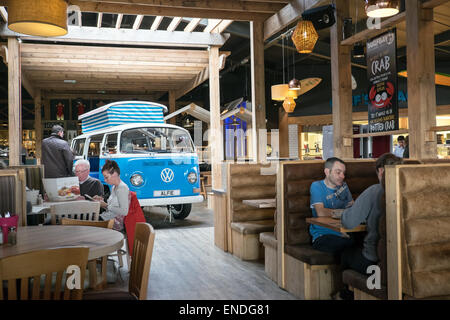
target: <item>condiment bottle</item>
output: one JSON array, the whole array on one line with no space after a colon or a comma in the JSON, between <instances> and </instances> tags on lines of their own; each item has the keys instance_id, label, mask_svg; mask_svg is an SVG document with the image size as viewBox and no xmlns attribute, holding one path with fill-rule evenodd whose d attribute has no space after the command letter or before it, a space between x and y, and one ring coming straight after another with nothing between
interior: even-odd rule
<instances>
[{"instance_id":1,"label":"condiment bottle","mask_svg":"<svg viewBox=\"0 0 450 320\"><path fill-rule=\"evenodd\" d=\"M17 236L16 229L15 227L11 227L8 234L8 243L12 245L15 245L17 242Z\"/></svg>"},{"instance_id":2,"label":"condiment bottle","mask_svg":"<svg viewBox=\"0 0 450 320\"><path fill-rule=\"evenodd\" d=\"M3 243L3 233L1 227L0 229L0 245L4 244Z\"/></svg>"}]
</instances>

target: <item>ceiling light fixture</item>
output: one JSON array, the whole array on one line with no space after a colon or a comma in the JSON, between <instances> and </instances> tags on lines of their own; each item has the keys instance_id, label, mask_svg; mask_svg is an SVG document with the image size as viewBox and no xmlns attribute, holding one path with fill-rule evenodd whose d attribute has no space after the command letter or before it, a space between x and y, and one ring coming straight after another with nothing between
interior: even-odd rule
<instances>
[{"instance_id":1,"label":"ceiling light fixture","mask_svg":"<svg viewBox=\"0 0 450 320\"><path fill-rule=\"evenodd\" d=\"M15 0L8 2L8 28L15 32L34 36L53 37L67 35L67 2L64 0Z\"/></svg>"},{"instance_id":2,"label":"ceiling light fixture","mask_svg":"<svg viewBox=\"0 0 450 320\"><path fill-rule=\"evenodd\" d=\"M399 0L365 0L366 3L365 8L366 13L368 17L382 18L389 17L395 15L399 13Z\"/></svg>"},{"instance_id":3,"label":"ceiling light fixture","mask_svg":"<svg viewBox=\"0 0 450 320\"><path fill-rule=\"evenodd\" d=\"M319 37L317 31L316 31L312 22L307 20L301 20L297 25L294 31L292 36L292 40L296 48L299 53L310 53L312 52Z\"/></svg>"}]
</instances>

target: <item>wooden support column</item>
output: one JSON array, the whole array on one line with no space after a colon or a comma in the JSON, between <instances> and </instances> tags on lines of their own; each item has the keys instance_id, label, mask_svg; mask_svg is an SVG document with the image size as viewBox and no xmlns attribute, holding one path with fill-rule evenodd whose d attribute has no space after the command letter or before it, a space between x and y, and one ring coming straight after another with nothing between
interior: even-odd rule
<instances>
[{"instance_id":1,"label":"wooden support column","mask_svg":"<svg viewBox=\"0 0 450 320\"><path fill-rule=\"evenodd\" d=\"M209 77L210 99L210 116L209 145L211 162L212 178L212 189L221 189L226 186L222 186L222 171L223 149L223 132L220 119L220 90L219 67L219 49L216 45L209 48Z\"/></svg>"},{"instance_id":2,"label":"wooden support column","mask_svg":"<svg viewBox=\"0 0 450 320\"><path fill-rule=\"evenodd\" d=\"M283 107L280 107L279 110L279 157L281 157L285 158L289 157L289 132L288 113L286 113Z\"/></svg>"},{"instance_id":3,"label":"wooden support column","mask_svg":"<svg viewBox=\"0 0 450 320\"><path fill-rule=\"evenodd\" d=\"M35 155L37 160L37 162L39 165L42 154L42 148L41 150L42 142L42 120L41 113L42 105L41 92L40 90L36 90L34 99L35 105L35 132L36 142L35 147L36 147L35 151L36 151Z\"/></svg>"},{"instance_id":4,"label":"wooden support column","mask_svg":"<svg viewBox=\"0 0 450 320\"><path fill-rule=\"evenodd\" d=\"M330 32L332 87L332 96L333 138L334 156L347 159L353 158L353 139L349 138L353 135L352 128L352 99L351 76L351 46L343 46L339 44L343 39L343 19L350 17L349 9L350 5L349 0L336 1L336 22L331 28Z\"/></svg>"},{"instance_id":5,"label":"wooden support column","mask_svg":"<svg viewBox=\"0 0 450 320\"><path fill-rule=\"evenodd\" d=\"M8 117L9 139L9 166L17 166L21 164L20 154L22 141L22 114L21 91L21 79L20 56L20 47L17 38L8 38Z\"/></svg>"},{"instance_id":6,"label":"wooden support column","mask_svg":"<svg viewBox=\"0 0 450 320\"><path fill-rule=\"evenodd\" d=\"M51 120L51 114L50 99L46 97L47 98L43 99L44 109L44 119L47 120Z\"/></svg>"},{"instance_id":7,"label":"wooden support column","mask_svg":"<svg viewBox=\"0 0 450 320\"><path fill-rule=\"evenodd\" d=\"M416 159L437 158L436 134L429 129L436 126L435 62L433 28L433 9L422 9L421 5L421 1L415 0L406 1L407 62L408 80L408 103L409 143L410 157Z\"/></svg>"},{"instance_id":8,"label":"wooden support column","mask_svg":"<svg viewBox=\"0 0 450 320\"><path fill-rule=\"evenodd\" d=\"M171 90L168 92L169 100L169 114L170 114L176 111L176 95L175 91ZM169 123L175 125L176 123L176 117L173 117L169 119Z\"/></svg>"},{"instance_id":9,"label":"wooden support column","mask_svg":"<svg viewBox=\"0 0 450 320\"><path fill-rule=\"evenodd\" d=\"M266 128L265 85L264 62L264 41L263 37L264 33L264 27L263 22L257 21L251 21L250 24L251 48L251 59L252 109L253 146L254 156L254 161L261 163L266 162L266 144L262 142L267 140L264 138L260 137L260 135L265 133Z\"/></svg>"}]
</instances>

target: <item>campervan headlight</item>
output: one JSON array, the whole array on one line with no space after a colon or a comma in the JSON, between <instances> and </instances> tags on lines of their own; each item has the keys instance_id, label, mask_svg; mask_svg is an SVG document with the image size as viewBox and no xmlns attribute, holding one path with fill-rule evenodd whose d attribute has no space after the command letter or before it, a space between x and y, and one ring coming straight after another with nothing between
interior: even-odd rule
<instances>
[{"instance_id":1,"label":"campervan headlight","mask_svg":"<svg viewBox=\"0 0 450 320\"><path fill-rule=\"evenodd\" d=\"M130 179L130 181L133 186L137 186L137 187L142 185L144 181L144 180L141 174L133 174Z\"/></svg>"},{"instance_id":2,"label":"campervan headlight","mask_svg":"<svg viewBox=\"0 0 450 320\"><path fill-rule=\"evenodd\" d=\"M195 172L191 172L191 174L190 172L187 178L189 182L189 183L194 184L197 180L197 174Z\"/></svg>"}]
</instances>

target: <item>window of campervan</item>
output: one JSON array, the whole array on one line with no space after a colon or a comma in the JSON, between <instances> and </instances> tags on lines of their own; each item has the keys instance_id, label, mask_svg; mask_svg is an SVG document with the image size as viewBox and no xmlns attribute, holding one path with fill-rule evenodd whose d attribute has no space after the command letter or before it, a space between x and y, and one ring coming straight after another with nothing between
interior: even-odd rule
<instances>
[{"instance_id":1,"label":"window of campervan","mask_svg":"<svg viewBox=\"0 0 450 320\"><path fill-rule=\"evenodd\" d=\"M143 127L125 130L121 133L120 143L120 153L146 153L150 152L161 153L194 153L194 147L191 139L188 133L181 129L166 127Z\"/></svg>"}]
</instances>

